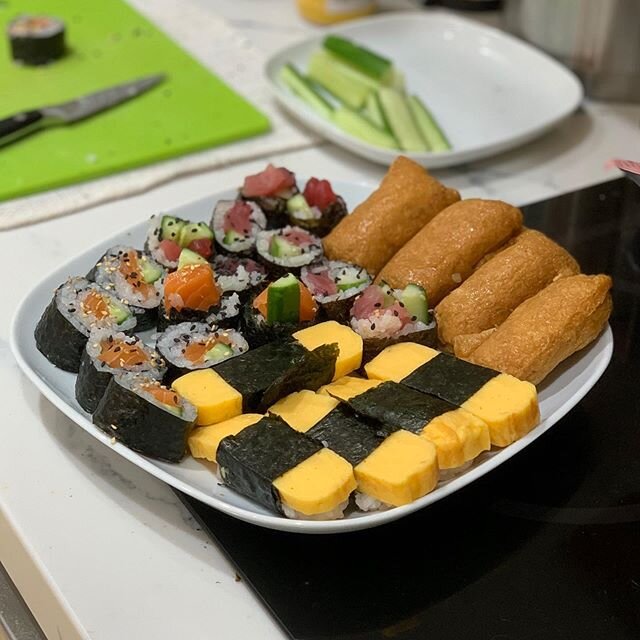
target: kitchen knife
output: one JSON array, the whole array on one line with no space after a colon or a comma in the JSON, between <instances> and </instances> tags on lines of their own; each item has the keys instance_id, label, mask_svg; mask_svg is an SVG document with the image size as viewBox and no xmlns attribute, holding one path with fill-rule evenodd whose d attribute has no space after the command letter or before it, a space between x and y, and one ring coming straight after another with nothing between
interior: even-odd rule
<instances>
[{"instance_id":1,"label":"kitchen knife","mask_svg":"<svg viewBox=\"0 0 640 640\"><path fill-rule=\"evenodd\" d=\"M40 129L49 126L69 124L84 119L136 97L162 82L166 77L163 73L145 77L90 94L65 103L22 112L0 120L0 145L6 144Z\"/></svg>"}]
</instances>

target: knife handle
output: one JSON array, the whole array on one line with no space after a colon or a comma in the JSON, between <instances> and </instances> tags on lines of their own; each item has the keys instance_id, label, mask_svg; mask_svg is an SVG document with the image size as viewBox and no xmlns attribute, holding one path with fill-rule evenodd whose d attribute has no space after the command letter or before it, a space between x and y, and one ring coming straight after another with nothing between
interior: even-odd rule
<instances>
[{"instance_id":1,"label":"knife handle","mask_svg":"<svg viewBox=\"0 0 640 640\"><path fill-rule=\"evenodd\" d=\"M38 110L33 110L16 114L7 118L0 120L0 145L9 143L28 134L37 129L41 126L44 116L42 112Z\"/></svg>"}]
</instances>

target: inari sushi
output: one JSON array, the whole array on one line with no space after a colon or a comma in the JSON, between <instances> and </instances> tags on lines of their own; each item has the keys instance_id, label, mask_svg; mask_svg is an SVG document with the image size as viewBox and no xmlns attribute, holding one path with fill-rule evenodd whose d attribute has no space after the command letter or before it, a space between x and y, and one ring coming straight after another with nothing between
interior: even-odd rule
<instances>
[{"instance_id":1,"label":"inari sushi","mask_svg":"<svg viewBox=\"0 0 640 640\"><path fill-rule=\"evenodd\" d=\"M91 329L108 328L127 332L136 326L136 319L128 306L120 301L116 296L84 278L76 277L69 279L56 290L53 299L45 310L35 329L35 339L38 350L55 366L66 371L77 373L80 365L81 358Z\"/></svg>"},{"instance_id":2,"label":"inari sushi","mask_svg":"<svg viewBox=\"0 0 640 640\"><path fill-rule=\"evenodd\" d=\"M115 332L110 329L93 329L90 334L81 361L75 387L76 398L81 407L89 413L93 413L102 397L113 375L124 372L143 373L157 380L162 380L166 372L166 363L157 351L146 345L136 336L129 336L121 332Z\"/></svg>"}]
</instances>

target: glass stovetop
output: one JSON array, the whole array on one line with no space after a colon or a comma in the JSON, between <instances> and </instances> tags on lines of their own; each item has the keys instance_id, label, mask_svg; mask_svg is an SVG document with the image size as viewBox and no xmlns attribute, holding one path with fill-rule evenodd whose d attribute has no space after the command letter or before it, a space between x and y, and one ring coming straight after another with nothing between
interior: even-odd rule
<instances>
[{"instance_id":1,"label":"glass stovetop","mask_svg":"<svg viewBox=\"0 0 640 640\"><path fill-rule=\"evenodd\" d=\"M371 530L340 535L310 536L271 531L240 522L185 496L180 496L290 635L301 640L321 639L543 640L640 639L640 188L622 178L524 208L526 225L542 230L571 251L586 273L608 272L614 279L614 312L611 321L615 342L613 360L602 378L584 400L547 433L502 466L452 496L402 520Z\"/></svg>"}]
</instances>

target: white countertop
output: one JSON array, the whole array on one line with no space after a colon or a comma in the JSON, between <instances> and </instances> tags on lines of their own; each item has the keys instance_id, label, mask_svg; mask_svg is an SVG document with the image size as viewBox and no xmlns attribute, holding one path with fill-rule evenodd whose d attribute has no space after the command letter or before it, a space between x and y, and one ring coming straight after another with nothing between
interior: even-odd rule
<instances>
[{"instance_id":1,"label":"white countertop","mask_svg":"<svg viewBox=\"0 0 640 640\"><path fill-rule=\"evenodd\" d=\"M6 267L2 282L2 312L0 316L0 386L3 390L3 433L0 448L0 557L49 637L66 640L79 637L93 640L235 638L283 639L285 635L246 585L235 580L235 569L198 527L167 486L143 472L91 438L47 402L21 374L8 348L10 318L21 297L50 269L117 229L143 219L153 213L240 183L243 176L262 168L264 160L182 179L145 194L46 223L0 233L0 254ZM469 196L500 198L521 205L616 176L605 164L610 157L635 158L640 147L640 105L586 104L585 108L539 141L481 163L435 173L438 178ZM267 53L309 31L286 0L198 0L202 5L229 18L233 24ZM309 175L377 183L384 170L328 145L272 158L274 162Z\"/></svg>"}]
</instances>

